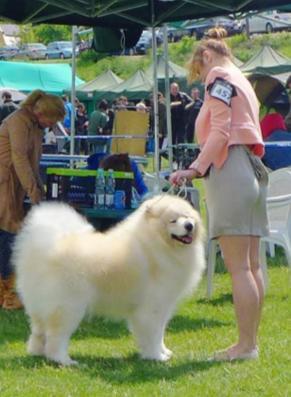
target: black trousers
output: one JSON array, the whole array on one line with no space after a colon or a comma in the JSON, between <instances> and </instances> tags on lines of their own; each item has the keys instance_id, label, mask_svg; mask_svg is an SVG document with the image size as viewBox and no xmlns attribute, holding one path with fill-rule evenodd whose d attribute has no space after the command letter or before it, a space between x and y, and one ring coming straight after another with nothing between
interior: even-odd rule
<instances>
[{"instance_id":1,"label":"black trousers","mask_svg":"<svg viewBox=\"0 0 291 397\"><path fill-rule=\"evenodd\" d=\"M16 235L12 233L0 229L0 275L2 279L7 279L10 275L14 273L11 263L12 246Z\"/></svg>"}]
</instances>

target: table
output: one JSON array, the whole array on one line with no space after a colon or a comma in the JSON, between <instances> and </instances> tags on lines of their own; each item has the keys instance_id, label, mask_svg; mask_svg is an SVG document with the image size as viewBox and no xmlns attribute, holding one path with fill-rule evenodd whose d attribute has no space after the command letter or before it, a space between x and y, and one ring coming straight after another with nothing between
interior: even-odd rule
<instances>
[{"instance_id":1,"label":"table","mask_svg":"<svg viewBox=\"0 0 291 397\"><path fill-rule=\"evenodd\" d=\"M77 209L78 212L85 216L96 229L102 231L106 230L125 218L132 213L133 213L134 209L97 209L86 207L79 206Z\"/></svg>"}]
</instances>

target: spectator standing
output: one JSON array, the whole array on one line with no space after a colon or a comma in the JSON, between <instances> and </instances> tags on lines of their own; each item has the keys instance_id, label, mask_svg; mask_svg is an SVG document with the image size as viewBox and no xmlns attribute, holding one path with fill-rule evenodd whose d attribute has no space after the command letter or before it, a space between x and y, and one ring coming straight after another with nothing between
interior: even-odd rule
<instances>
[{"instance_id":1,"label":"spectator standing","mask_svg":"<svg viewBox=\"0 0 291 397\"><path fill-rule=\"evenodd\" d=\"M168 143L166 142L167 136L167 126L166 113L166 109L165 100L163 94L159 91L157 95L158 99L158 122L159 144L159 148L162 149ZM150 100L150 130L152 133L153 136L154 134L154 108L153 97L151 97Z\"/></svg>"},{"instance_id":2,"label":"spectator standing","mask_svg":"<svg viewBox=\"0 0 291 397\"><path fill-rule=\"evenodd\" d=\"M39 170L39 163L41 155L44 129L53 127L56 122L62 121L65 114L64 104L60 98L54 95L50 95L38 90L31 93L16 111L11 114L5 119L0 127L0 253L0 305L6 309L16 309L21 307L21 303L14 291L14 275L10 262L11 246L24 217L23 203L26 195L33 205L39 203L43 196L44 192Z\"/></svg>"},{"instance_id":3,"label":"spectator standing","mask_svg":"<svg viewBox=\"0 0 291 397\"><path fill-rule=\"evenodd\" d=\"M77 106L76 115L76 135L85 136L89 135L88 134L88 125L89 123L87 114L86 109L84 104L79 102ZM88 154L88 144L87 140L83 139L81 139L78 146L79 151L83 152L84 154Z\"/></svg>"},{"instance_id":4,"label":"spectator standing","mask_svg":"<svg viewBox=\"0 0 291 397\"><path fill-rule=\"evenodd\" d=\"M177 145L177 144L185 142L185 106L193 101L186 93L180 91L179 85L176 83L172 83L170 87L171 116L172 128L172 141L173 145Z\"/></svg>"},{"instance_id":5,"label":"spectator standing","mask_svg":"<svg viewBox=\"0 0 291 397\"><path fill-rule=\"evenodd\" d=\"M259 356L257 336L264 297L264 282L259 259L260 237L268 234L268 225L266 205L268 178L267 173L259 159L264 153L264 146L259 121L259 103L251 84L231 60L231 52L223 38L227 34L223 28L212 28L198 45L189 64L190 80L201 79L205 84L205 93L204 102L196 121L196 135L201 148L200 154L187 170L180 170L170 175L170 181L175 184L180 184L185 178L190 180L203 175L209 223L208 232L210 239L217 238L222 251L224 262L231 276L234 305L238 329L238 341L233 345L215 354L213 360L229 361L247 359L255 359Z\"/></svg>"},{"instance_id":6,"label":"spectator standing","mask_svg":"<svg viewBox=\"0 0 291 397\"><path fill-rule=\"evenodd\" d=\"M73 116L73 114L74 112L72 103L70 102L67 95L63 95L62 98L64 105L66 114L65 115L63 122L63 124L68 133L69 131L70 133L71 125L71 119Z\"/></svg>"},{"instance_id":7,"label":"spectator standing","mask_svg":"<svg viewBox=\"0 0 291 397\"><path fill-rule=\"evenodd\" d=\"M198 88L195 87L191 89L191 97L193 101L185 106L186 129L186 142L189 143L194 143L195 126L196 119L203 104L203 102L201 98L200 97L200 92Z\"/></svg>"},{"instance_id":8,"label":"spectator standing","mask_svg":"<svg viewBox=\"0 0 291 397\"><path fill-rule=\"evenodd\" d=\"M125 96L120 96L117 100L116 105L116 109L120 111L121 110L127 110L128 105L129 107L128 98Z\"/></svg>"},{"instance_id":9,"label":"spectator standing","mask_svg":"<svg viewBox=\"0 0 291 397\"><path fill-rule=\"evenodd\" d=\"M0 125L4 119L9 115L19 108L12 100L12 96L10 92L8 91L4 91L2 94L2 99L3 103L0 108Z\"/></svg>"},{"instance_id":10,"label":"spectator standing","mask_svg":"<svg viewBox=\"0 0 291 397\"><path fill-rule=\"evenodd\" d=\"M107 116L108 105L107 101L103 99L99 104L97 104L96 110L92 112L89 119L88 130L88 136L99 136L104 134L104 129L108 122L108 114ZM106 138L102 139L101 138L96 141L90 143L90 151L99 152L108 152L109 150L110 141Z\"/></svg>"}]
</instances>

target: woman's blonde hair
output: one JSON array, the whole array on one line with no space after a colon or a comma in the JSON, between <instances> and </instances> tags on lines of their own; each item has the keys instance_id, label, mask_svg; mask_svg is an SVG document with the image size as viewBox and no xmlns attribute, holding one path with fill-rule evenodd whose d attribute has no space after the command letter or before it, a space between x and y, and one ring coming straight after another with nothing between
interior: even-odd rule
<instances>
[{"instance_id":1,"label":"woman's blonde hair","mask_svg":"<svg viewBox=\"0 0 291 397\"><path fill-rule=\"evenodd\" d=\"M46 93L40 90L35 90L20 104L21 108L27 108L33 111L42 113L46 117L55 122L63 120L66 113L63 100L59 97L55 95L50 94L46 94Z\"/></svg>"},{"instance_id":2,"label":"woman's blonde hair","mask_svg":"<svg viewBox=\"0 0 291 397\"><path fill-rule=\"evenodd\" d=\"M217 54L226 57L231 58L231 50L223 39L228 35L225 29L221 27L216 27L211 29L206 33L204 38L200 42L187 66L189 71L188 74L188 81L191 82L200 78L200 69L203 64L203 52L206 50L212 50Z\"/></svg>"}]
</instances>

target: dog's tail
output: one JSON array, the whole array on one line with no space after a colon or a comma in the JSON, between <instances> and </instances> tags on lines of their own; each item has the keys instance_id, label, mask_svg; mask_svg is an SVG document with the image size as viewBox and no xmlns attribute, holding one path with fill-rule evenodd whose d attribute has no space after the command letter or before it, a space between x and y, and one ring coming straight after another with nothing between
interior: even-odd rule
<instances>
[{"instance_id":1,"label":"dog's tail","mask_svg":"<svg viewBox=\"0 0 291 397\"><path fill-rule=\"evenodd\" d=\"M16 237L13 249L12 261L16 269L27 262L31 255L39 255L39 257L49 256L58 241L62 238L73 233L80 234L94 232L93 226L88 223L86 219L79 214L71 207L63 203L49 202L34 206L25 219L24 225Z\"/></svg>"}]
</instances>

